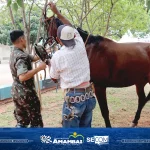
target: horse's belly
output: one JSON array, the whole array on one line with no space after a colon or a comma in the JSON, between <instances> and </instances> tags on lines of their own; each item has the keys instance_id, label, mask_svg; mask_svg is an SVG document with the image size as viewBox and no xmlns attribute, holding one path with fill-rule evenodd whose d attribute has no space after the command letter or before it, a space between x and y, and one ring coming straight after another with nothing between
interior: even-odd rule
<instances>
[{"instance_id":1,"label":"horse's belly","mask_svg":"<svg viewBox=\"0 0 150 150\"><path fill-rule=\"evenodd\" d=\"M112 70L112 72L107 72L107 76L103 73L106 72L106 71L99 73L99 79L98 77L95 81L102 86L111 87L125 87L130 86L135 84L146 83L148 82L148 75L150 71L150 66L148 62L144 62L139 64L137 63L133 63L129 65L125 65L118 68L117 67Z\"/></svg>"},{"instance_id":2,"label":"horse's belly","mask_svg":"<svg viewBox=\"0 0 150 150\"><path fill-rule=\"evenodd\" d=\"M149 82L148 81L149 68L148 64L144 66L140 65L139 65L132 67L132 65L125 69L121 69L114 73L111 79L110 78L110 82L115 84L119 86L129 86L134 84L143 83Z\"/></svg>"},{"instance_id":3,"label":"horse's belly","mask_svg":"<svg viewBox=\"0 0 150 150\"><path fill-rule=\"evenodd\" d=\"M97 60L97 62L95 58L94 66L91 65L91 76L94 82L102 86L111 87L125 87L130 86L135 84L146 83L148 82L148 77L150 70L150 59L148 54L146 50L142 47L138 46L134 46L133 49L128 49L123 47L121 51L117 49L110 52L117 55L111 55L109 52L109 57L107 56L107 52L105 55L108 57L105 57L101 54ZM106 58L108 59L103 59Z\"/></svg>"}]
</instances>

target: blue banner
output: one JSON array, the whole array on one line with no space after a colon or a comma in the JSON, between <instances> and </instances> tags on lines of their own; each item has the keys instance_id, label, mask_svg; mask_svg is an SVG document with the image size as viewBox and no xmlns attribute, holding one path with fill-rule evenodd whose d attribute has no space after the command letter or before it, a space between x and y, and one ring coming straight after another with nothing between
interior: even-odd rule
<instances>
[{"instance_id":1,"label":"blue banner","mask_svg":"<svg viewBox=\"0 0 150 150\"><path fill-rule=\"evenodd\" d=\"M150 150L150 129L148 128L108 128L110 129L104 128L74 128L70 129L60 128L29 128L25 129L19 128L4 128L0 129L0 150L92 150L90 149L97 150Z\"/></svg>"}]
</instances>

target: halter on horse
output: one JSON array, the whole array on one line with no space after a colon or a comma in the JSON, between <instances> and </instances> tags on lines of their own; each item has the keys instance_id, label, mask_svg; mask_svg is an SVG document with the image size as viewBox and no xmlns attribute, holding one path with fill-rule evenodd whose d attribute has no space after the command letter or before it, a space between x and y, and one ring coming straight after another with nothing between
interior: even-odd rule
<instances>
[{"instance_id":1,"label":"halter on horse","mask_svg":"<svg viewBox=\"0 0 150 150\"><path fill-rule=\"evenodd\" d=\"M150 93L147 97L145 96L144 87L147 83L150 83L150 43L117 43L109 39L105 38L101 36L96 36L90 35L87 41L86 45L86 49L90 64L91 79L94 84L95 88L95 92L101 111L103 117L106 125L106 127L111 127L109 116L109 112L107 104L106 91L106 87L127 87L132 85L136 85L136 90L138 97L138 108L134 119L132 122L132 127L135 127L138 123L142 109L146 103L150 98ZM54 17L49 18L49 26L51 29L47 28L48 35L54 36L55 39L57 31L56 28L62 24L58 19ZM78 31L85 42L88 36L88 33L83 31L84 30L77 28Z\"/></svg>"},{"instance_id":2,"label":"halter on horse","mask_svg":"<svg viewBox=\"0 0 150 150\"><path fill-rule=\"evenodd\" d=\"M56 43L57 29L59 27L55 26L57 24L53 22L55 21L60 24L62 24L62 22L58 19L54 18L54 16L53 16L49 18L46 17L46 12L47 6L45 9L45 12L43 16L44 16L44 24L46 32L47 30L50 31L46 33L52 33L52 36L51 34L47 34L47 38L45 40L42 36L40 39L41 40L43 40L43 44L42 46L37 44L34 45L35 51L36 53L42 61L46 62L47 66L49 63L49 59L51 59L51 58L53 54L52 54L53 52L51 51L51 54L48 54L46 50L46 46L49 45L49 48L51 48L56 44L58 43ZM44 80L46 77L46 70L43 71L45 71L45 75ZM55 83L58 81L54 80Z\"/></svg>"}]
</instances>

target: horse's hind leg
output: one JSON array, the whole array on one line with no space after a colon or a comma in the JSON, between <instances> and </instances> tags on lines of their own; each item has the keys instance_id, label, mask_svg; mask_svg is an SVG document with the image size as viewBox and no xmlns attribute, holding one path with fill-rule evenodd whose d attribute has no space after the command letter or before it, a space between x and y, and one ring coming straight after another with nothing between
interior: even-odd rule
<instances>
[{"instance_id":1,"label":"horse's hind leg","mask_svg":"<svg viewBox=\"0 0 150 150\"><path fill-rule=\"evenodd\" d=\"M138 100L138 107L134 120L132 121L132 125L130 126L134 127L137 126L138 122L138 121L140 118L141 113L142 109L146 103L147 102L146 99L144 89L145 84L141 84L143 85L136 85L136 91L139 99Z\"/></svg>"},{"instance_id":2,"label":"horse's hind leg","mask_svg":"<svg viewBox=\"0 0 150 150\"><path fill-rule=\"evenodd\" d=\"M111 127L110 121L109 118L109 112L107 104L106 93L106 88L104 87L94 86L95 88L95 93L100 107L102 115L104 119L106 127Z\"/></svg>"}]
</instances>

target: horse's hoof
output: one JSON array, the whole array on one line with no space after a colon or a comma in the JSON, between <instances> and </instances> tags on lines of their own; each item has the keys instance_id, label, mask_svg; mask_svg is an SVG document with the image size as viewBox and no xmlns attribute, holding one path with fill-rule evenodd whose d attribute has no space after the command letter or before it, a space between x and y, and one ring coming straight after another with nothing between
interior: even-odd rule
<instances>
[{"instance_id":1,"label":"horse's hoof","mask_svg":"<svg viewBox=\"0 0 150 150\"><path fill-rule=\"evenodd\" d=\"M137 124L139 123L133 123L132 122L131 127L137 127Z\"/></svg>"}]
</instances>

